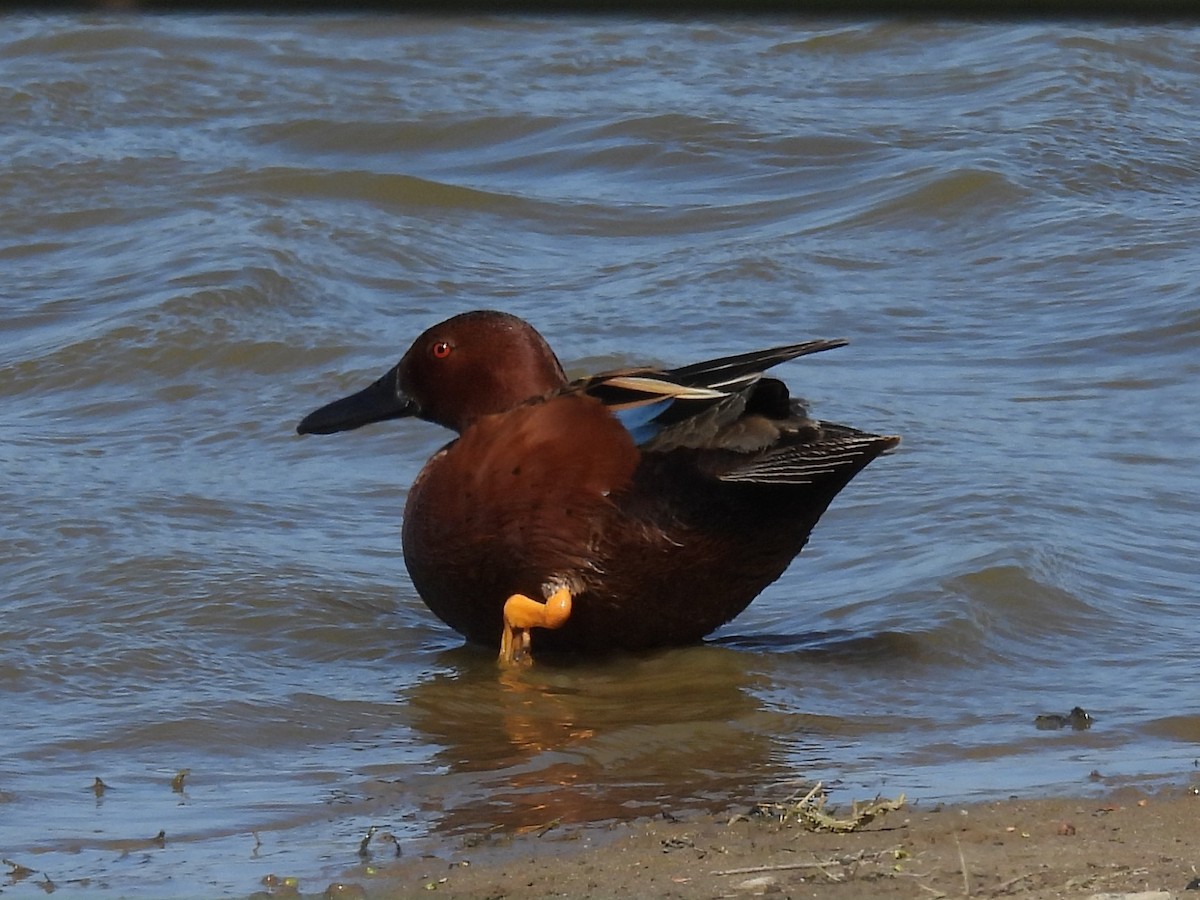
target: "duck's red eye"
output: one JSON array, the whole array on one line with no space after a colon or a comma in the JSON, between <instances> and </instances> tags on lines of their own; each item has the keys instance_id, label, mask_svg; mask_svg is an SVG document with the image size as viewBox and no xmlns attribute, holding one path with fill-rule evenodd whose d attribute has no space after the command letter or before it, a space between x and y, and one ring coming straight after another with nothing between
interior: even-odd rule
<instances>
[{"instance_id":1,"label":"duck's red eye","mask_svg":"<svg viewBox=\"0 0 1200 900\"><path fill-rule=\"evenodd\" d=\"M445 359L450 355L452 348L448 342L443 341L439 341L432 344L431 349L432 356L436 359Z\"/></svg>"}]
</instances>

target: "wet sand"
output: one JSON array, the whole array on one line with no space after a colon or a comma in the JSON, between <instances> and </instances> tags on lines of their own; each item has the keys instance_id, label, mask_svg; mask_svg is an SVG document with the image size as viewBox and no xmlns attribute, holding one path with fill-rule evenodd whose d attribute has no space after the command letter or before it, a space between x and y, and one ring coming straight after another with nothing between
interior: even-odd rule
<instances>
[{"instance_id":1,"label":"wet sand","mask_svg":"<svg viewBox=\"0 0 1200 900\"><path fill-rule=\"evenodd\" d=\"M431 896L463 898L624 897L703 898L763 896L828 898L933 898L942 897L1109 898L1133 896L1139 900L1200 899L1200 786L1194 783L1148 793L1127 786L1097 799L1014 799L970 805L908 805L848 834L814 832L777 816L724 814L659 819L601 829L548 828L537 832L466 839L452 851L365 866L328 890L326 896L392 898Z\"/></svg>"}]
</instances>

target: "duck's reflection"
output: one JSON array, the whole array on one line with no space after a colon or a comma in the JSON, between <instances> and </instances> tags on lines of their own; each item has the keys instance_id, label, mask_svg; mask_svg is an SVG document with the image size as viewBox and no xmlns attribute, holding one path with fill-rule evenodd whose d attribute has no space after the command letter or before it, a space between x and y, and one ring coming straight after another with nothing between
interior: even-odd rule
<instances>
[{"instance_id":1,"label":"duck's reflection","mask_svg":"<svg viewBox=\"0 0 1200 900\"><path fill-rule=\"evenodd\" d=\"M439 659L447 671L403 693L401 697L411 715L409 722L436 751L433 761L442 775L428 782L420 802L437 819L433 826L443 832L547 828L556 824L593 823L693 809L724 809L737 802L751 800L754 788L782 777L784 761L772 736L781 728L795 732L795 716L771 711L753 689L762 678L752 672L754 655L705 645L640 657L625 656L603 661L541 660L531 670L500 671L491 654L467 648L449 651Z\"/></svg>"}]
</instances>

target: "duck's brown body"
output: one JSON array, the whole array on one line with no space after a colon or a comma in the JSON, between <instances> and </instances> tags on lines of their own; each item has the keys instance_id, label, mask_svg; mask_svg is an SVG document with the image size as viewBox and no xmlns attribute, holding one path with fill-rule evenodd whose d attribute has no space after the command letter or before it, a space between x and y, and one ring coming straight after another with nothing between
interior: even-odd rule
<instances>
[{"instance_id":1,"label":"duck's brown body","mask_svg":"<svg viewBox=\"0 0 1200 900\"><path fill-rule=\"evenodd\" d=\"M695 642L738 614L787 568L836 494L869 462L899 441L811 419L778 380L759 377L762 366L839 344L818 342L667 371L633 370L567 383L554 356L529 326L501 313L470 313L436 326L420 338L395 369L369 389L372 413L363 419L361 394L326 407L306 419L300 431L331 431L394 415L417 414L457 429L461 435L430 459L409 492L403 528L405 561L419 595L442 620L474 642L496 644L505 627L506 603L515 595L544 600L563 587L570 593L570 612L563 625L535 632L538 649L634 649ZM535 357L507 389L492 370L514 358L503 345L514 342ZM453 355L489 370L489 381L440 364Z\"/></svg>"},{"instance_id":2,"label":"duck's brown body","mask_svg":"<svg viewBox=\"0 0 1200 900\"><path fill-rule=\"evenodd\" d=\"M681 448L664 454L641 454L614 418L610 428L587 427L559 433L552 447L526 446L521 466L512 466L507 454L512 438L505 415L496 422L481 422L431 459L410 490L402 531L406 563L417 592L437 616L472 641L488 644L498 639L505 600L515 592L542 597L549 578L571 579L575 599L571 617L562 628L537 633L538 648L599 650L636 649L696 642L740 613L763 589L779 577L803 547L822 512L857 470L843 468L817 484L786 486L719 482L700 473L696 458L706 451ZM536 420L544 405L523 407L515 417ZM585 451L600 444L624 451L594 457ZM574 462L570 475L562 470L566 458Z\"/></svg>"}]
</instances>

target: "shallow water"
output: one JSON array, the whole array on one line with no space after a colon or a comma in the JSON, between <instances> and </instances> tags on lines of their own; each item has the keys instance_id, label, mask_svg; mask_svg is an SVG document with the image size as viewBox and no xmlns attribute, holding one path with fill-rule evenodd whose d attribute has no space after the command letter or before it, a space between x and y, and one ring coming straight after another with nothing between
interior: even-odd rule
<instances>
[{"instance_id":1,"label":"shallow water","mask_svg":"<svg viewBox=\"0 0 1200 900\"><path fill-rule=\"evenodd\" d=\"M267 873L297 876L308 891L357 866L359 841L372 823L394 830L409 853L438 852L488 830L743 806L798 779L825 779L839 799L899 791L923 801L1091 789L1089 775L1156 782L1193 778L1200 745L1196 375L1200 374L1200 127L1200 29L1162 26L748 21L653 23L614 19L7 17L0 41L0 398L0 721L0 852L39 874L2 887L14 897L85 886L123 896L250 894ZM850 347L780 369L819 416L906 438L843 492L787 574L708 644L644 657L554 665L500 678L489 653L463 647L414 596L398 550L405 487L446 434L419 422L391 423L336 437L299 439L293 425L312 408L376 378L426 325L475 306L504 308L534 322L573 373L641 361L677 363L817 336L850 338ZM1096 718L1090 731L1038 731L1033 718L1081 705Z\"/></svg>"}]
</instances>

